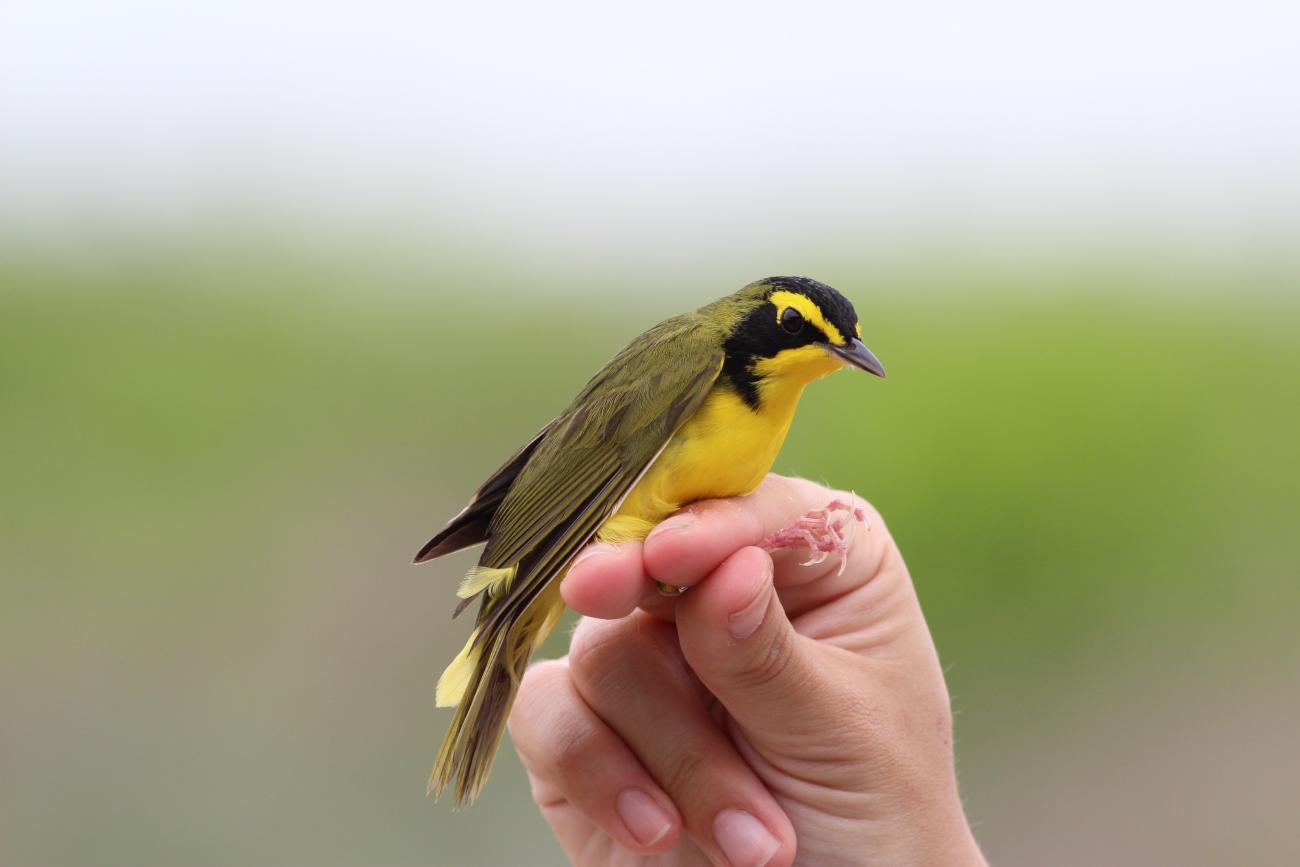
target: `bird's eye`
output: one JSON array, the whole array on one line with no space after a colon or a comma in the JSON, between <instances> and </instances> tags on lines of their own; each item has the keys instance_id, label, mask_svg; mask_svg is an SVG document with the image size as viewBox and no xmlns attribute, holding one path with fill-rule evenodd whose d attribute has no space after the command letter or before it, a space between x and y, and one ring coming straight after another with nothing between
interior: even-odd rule
<instances>
[{"instance_id":1,"label":"bird's eye","mask_svg":"<svg viewBox=\"0 0 1300 867\"><path fill-rule=\"evenodd\" d=\"M788 307L781 313L780 320L780 324L783 329L790 334L797 334L803 327L804 323L804 319L801 313L796 309L792 307Z\"/></svg>"}]
</instances>

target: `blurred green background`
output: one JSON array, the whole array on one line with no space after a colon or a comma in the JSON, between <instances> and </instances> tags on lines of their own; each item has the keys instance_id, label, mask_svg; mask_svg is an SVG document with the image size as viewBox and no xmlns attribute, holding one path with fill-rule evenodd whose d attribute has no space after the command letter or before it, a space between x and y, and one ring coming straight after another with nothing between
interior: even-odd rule
<instances>
[{"instance_id":1,"label":"blurred green background","mask_svg":"<svg viewBox=\"0 0 1300 867\"><path fill-rule=\"evenodd\" d=\"M0 273L0 367L4 400L4 570L0 665L4 694L0 862L7 864L561 864L508 750L481 802L460 814L424 798L424 777L448 714L433 709L432 683L464 635L448 616L467 555L416 569L407 560L496 463L562 405L604 359L650 322L731 287L655 287L628 277L612 305L606 285L539 300L493 279L453 285L414 270L386 278L430 288L378 302L361 286L370 270L259 257L222 268L190 257L77 266L9 257ZM1046 273L904 269L880 276L864 263L819 274L853 294L889 380L835 377L811 389L777 468L859 491L881 506L907 555L944 661L955 701L961 788L987 853L998 863L1288 863L1300 856L1295 833L1297 578L1297 309L1284 272L1196 277L1114 266L1080 271L1047 300L1020 290L1050 278ZM1222 282L1214 292L1184 293L1189 278ZM202 290L217 271L222 293Z\"/></svg>"},{"instance_id":2,"label":"blurred green background","mask_svg":"<svg viewBox=\"0 0 1300 867\"><path fill-rule=\"evenodd\" d=\"M544 867L563 864L508 747L480 803L462 813L424 797L425 778L450 713L434 709L434 682L469 626L449 617L469 552L416 569L408 560L499 462L561 408L600 364L648 325L771 274L810 274L850 295L890 379L836 376L809 389L776 469L856 490L880 506L906 554L953 690L960 785L978 838L998 865L1300 864L1300 688L1300 255L1300 113L1283 110L1300 75L1296 11L1256 0L1225 6L1107 0L1072 9L1044 4L658 4L652 13L590 0L526 6L229 0L182 4L61 0L7 11L0 42L0 867L111 865L398 865Z\"/></svg>"}]
</instances>

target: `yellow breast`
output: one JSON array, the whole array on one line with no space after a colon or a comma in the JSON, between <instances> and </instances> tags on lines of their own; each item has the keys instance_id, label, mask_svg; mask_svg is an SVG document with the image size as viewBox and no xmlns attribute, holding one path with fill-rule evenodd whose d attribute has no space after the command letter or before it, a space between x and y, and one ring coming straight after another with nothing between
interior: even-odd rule
<instances>
[{"instance_id":1,"label":"yellow breast","mask_svg":"<svg viewBox=\"0 0 1300 867\"><path fill-rule=\"evenodd\" d=\"M719 381L694 415L683 425L611 519L603 525L597 537L602 541L616 542L643 538L655 525L686 504L699 500L744 495L754 490L770 470L786 436L805 384L841 366L818 349L799 360L783 359L785 364L759 383L759 408L750 408L728 384Z\"/></svg>"}]
</instances>

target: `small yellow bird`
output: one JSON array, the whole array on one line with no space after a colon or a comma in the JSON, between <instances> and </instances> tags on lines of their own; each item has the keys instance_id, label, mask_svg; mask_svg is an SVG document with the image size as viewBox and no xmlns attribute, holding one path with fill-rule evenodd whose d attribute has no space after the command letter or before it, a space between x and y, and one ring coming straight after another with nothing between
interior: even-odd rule
<instances>
[{"instance_id":1,"label":"small yellow bird","mask_svg":"<svg viewBox=\"0 0 1300 867\"><path fill-rule=\"evenodd\" d=\"M635 339L592 378L570 406L508 460L477 491L466 508L418 552L416 564L486 541L482 557L460 584L458 614L475 599L481 599L474 631L437 683L437 706L457 708L428 784L439 796L455 777L456 804L473 801L487 780L516 691L533 650L546 638L565 610L558 585L574 556L590 541L617 542L643 539L658 522L692 501L750 494L769 471L784 440L805 385L848 364L883 377L884 367L863 343L854 306L835 289L807 277L773 277L753 283L695 311L662 322Z\"/></svg>"}]
</instances>

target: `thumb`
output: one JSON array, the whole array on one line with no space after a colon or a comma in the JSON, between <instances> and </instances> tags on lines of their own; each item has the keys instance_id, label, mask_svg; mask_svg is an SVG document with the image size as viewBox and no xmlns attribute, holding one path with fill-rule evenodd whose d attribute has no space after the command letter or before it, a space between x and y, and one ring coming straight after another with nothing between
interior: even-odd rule
<instances>
[{"instance_id":1,"label":"thumb","mask_svg":"<svg viewBox=\"0 0 1300 867\"><path fill-rule=\"evenodd\" d=\"M773 587L773 562L765 550L748 546L734 553L678 601L676 620L683 655L702 682L744 729L755 735L767 734L782 739L825 731L827 720L816 710L830 702L832 692L825 688L827 661L816 642L795 632Z\"/></svg>"}]
</instances>

